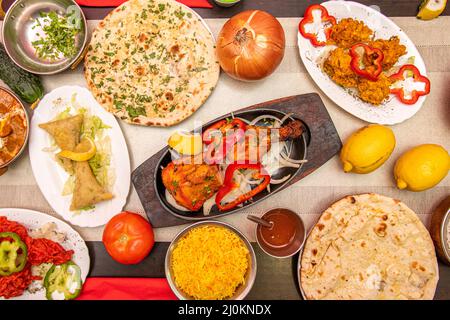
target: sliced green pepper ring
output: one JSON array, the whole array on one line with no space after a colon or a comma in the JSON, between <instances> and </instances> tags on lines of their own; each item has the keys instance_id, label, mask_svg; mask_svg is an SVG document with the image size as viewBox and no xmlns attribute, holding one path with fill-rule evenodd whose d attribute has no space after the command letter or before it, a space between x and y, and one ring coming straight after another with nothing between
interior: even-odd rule
<instances>
[{"instance_id":1,"label":"sliced green pepper ring","mask_svg":"<svg viewBox=\"0 0 450 320\"><path fill-rule=\"evenodd\" d=\"M14 273L19 272L23 270L27 262L27 247L18 234L11 232L0 232L0 276L8 276Z\"/></svg>"},{"instance_id":2,"label":"sliced green pepper ring","mask_svg":"<svg viewBox=\"0 0 450 320\"><path fill-rule=\"evenodd\" d=\"M53 265L48 271L44 279L44 286L46 290L46 298L49 300L69 300L74 299L80 295L82 287L81 270L78 265L71 261L65 263L60 265Z\"/></svg>"}]
</instances>

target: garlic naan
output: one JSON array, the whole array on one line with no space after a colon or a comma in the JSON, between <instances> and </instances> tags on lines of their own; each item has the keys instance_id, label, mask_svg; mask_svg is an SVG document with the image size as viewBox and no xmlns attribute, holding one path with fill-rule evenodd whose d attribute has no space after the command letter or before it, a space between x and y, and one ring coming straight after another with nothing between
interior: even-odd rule
<instances>
[{"instance_id":1,"label":"garlic naan","mask_svg":"<svg viewBox=\"0 0 450 320\"><path fill-rule=\"evenodd\" d=\"M114 9L98 26L93 33L85 60L85 76L89 87L94 96L105 109L129 123L150 126L172 126L187 118L203 104L212 92L218 80L220 69L215 53L215 43L213 37L200 18L189 8L175 1L169 0L131 0Z\"/></svg>"},{"instance_id":2,"label":"garlic naan","mask_svg":"<svg viewBox=\"0 0 450 320\"><path fill-rule=\"evenodd\" d=\"M310 233L302 254L300 277L301 286L306 299L433 299L438 280L438 266L433 243L428 232L415 213L400 201L376 194L363 194L361 195L349 196L335 203L322 214L319 220Z\"/></svg>"}]
</instances>

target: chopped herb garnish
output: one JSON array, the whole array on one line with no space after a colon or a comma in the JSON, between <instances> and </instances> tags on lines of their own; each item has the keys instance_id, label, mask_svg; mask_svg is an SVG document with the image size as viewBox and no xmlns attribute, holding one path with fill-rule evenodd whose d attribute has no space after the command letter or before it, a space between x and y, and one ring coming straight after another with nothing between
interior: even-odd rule
<instances>
[{"instance_id":1,"label":"chopped herb garnish","mask_svg":"<svg viewBox=\"0 0 450 320\"><path fill-rule=\"evenodd\" d=\"M34 29L40 27L45 35L32 42L32 45L35 49L37 54L40 58L54 60L59 59L61 55L65 57L72 57L78 52L75 43L75 37L81 30L81 19L75 15L75 11L70 13L65 16L60 16L54 10L49 12L39 12L39 18L35 19L35 23L32 28Z\"/></svg>"},{"instance_id":2,"label":"chopped herb garnish","mask_svg":"<svg viewBox=\"0 0 450 320\"><path fill-rule=\"evenodd\" d=\"M134 108L130 106L126 106L126 110L130 117L133 119L141 115L145 116L147 115L145 109L146 108L140 107Z\"/></svg>"}]
</instances>

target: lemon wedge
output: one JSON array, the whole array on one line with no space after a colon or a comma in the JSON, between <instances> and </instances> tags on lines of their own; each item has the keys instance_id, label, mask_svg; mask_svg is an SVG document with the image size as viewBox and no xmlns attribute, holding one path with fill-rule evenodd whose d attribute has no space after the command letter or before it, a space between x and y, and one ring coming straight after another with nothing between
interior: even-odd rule
<instances>
[{"instance_id":1,"label":"lemon wedge","mask_svg":"<svg viewBox=\"0 0 450 320\"><path fill-rule=\"evenodd\" d=\"M80 152L71 151L67 150L64 150L59 153L58 152L58 156L72 160L78 162L87 161L93 157L96 153L96 147L94 142L91 138L87 137L85 137L81 140L80 145L77 146L77 150L80 150Z\"/></svg>"},{"instance_id":2,"label":"lemon wedge","mask_svg":"<svg viewBox=\"0 0 450 320\"><path fill-rule=\"evenodd\" d=\"M202 137L198 134L194 134L178 131L171 135L168 141L168 145L173 149L179 153L185 155L195 155L201 153L203 149Z\"/></svg>"},{"instance_id":3,"label":"lemon wedge","mask_svg":"<svg viewBox=\"0 0 450 320\"><path fill-rule=\"evenodd\" d=\"M423 0L419 8L419 11L417 15L417 18L424 20L430 20L438 17L445 9L447 2L447 0Z\"/></svg>"}]
</instances>

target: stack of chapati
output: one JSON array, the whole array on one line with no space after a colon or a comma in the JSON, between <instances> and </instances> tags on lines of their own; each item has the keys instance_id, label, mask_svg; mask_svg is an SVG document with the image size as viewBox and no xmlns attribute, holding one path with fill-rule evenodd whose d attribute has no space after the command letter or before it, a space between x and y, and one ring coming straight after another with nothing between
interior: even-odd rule
<instances>
[{"instance_id":1,"label":"stack of chapati","mask_svg":"<svg viewBox=\"0 0 450 320\"><path fill-rule=\"evenodd\" d=\"M438 282L438 266L432 240L428 232L415 213L400 201L376 194L365 194L347 197L337 202L324 212L310 234L302 255L300 275L301 288L306 299L432 299Z\"/></svg>"},{"instance_id":2,"label":"stack of chapati","mask_svg":"<svg viewBox=\"0 0 450 320\"><path fill-rule=\"evenodd\" d=\"M98 26L93 33L85 60L85 76L90 90L104 108L129 123L151 126L169 126L177 124L192 114L202 105L212 92L218 80L220 69L215 53L215 45L213 36L196 13L187 7L172 0L131 0L114 9Z\"/></svg>"}]
</instances>

